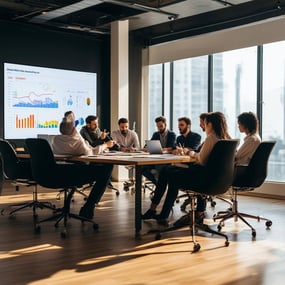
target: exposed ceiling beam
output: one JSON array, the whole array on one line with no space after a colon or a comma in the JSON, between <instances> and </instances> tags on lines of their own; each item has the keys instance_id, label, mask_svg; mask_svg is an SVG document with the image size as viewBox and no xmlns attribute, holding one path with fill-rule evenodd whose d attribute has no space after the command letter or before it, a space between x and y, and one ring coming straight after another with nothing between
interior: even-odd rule
<instances>
[{"instance_id":1,"label":"exposed ceiling beam","mask_svg":"<svg viewBox=\"0 0 285 285\"><path fill-rule=\"evenodd\" d=\"M148 12L152 12L162 14L168 15L169 16L169 20L173 20L177 19L179 15L175 13L168 12L159 8L151 7L133 2L134 3L120 1L118 0L103 0L103 2L105 2L115 4L121 6L132 8L142 11Z\"/></svg>"},{"instance_id":2,"label":"exposed ceiling beam","mask_svg":"<svg viewBox=\"0 0 285 285\"><path fill-rule=\"evenodd\" d=\"M102 3L102 1L100 0L82 0L82 1L57 9L44 13L44 12L40 15L34 17L28 22L37 23L43 23L53 19L56 18L64 16L90 7Z\"/></svg>"}]
</instances>

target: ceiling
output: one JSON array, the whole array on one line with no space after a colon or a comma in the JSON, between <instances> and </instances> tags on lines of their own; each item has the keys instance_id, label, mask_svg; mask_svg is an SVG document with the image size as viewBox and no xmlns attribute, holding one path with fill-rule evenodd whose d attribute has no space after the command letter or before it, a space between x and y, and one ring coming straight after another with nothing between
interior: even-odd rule
<instances>
[{"instance_id":1,"label":"ceiling","mask_svg":"<svg viewBox=\"0 0 285 285\"><path fill-rule=\"evenodd\" d=\"M220 26L239 24L251 21L280 15L284 13L284 0L170 0L84 0L80 1L72 0L0 0L0 21L8 23L15 22L30 25L39 25L43 27L63 30L71 32L101 35L106 35L110 34L110 23L114 21L129 19L129 31L133 31L149 44L160 42L202 32L203 27L207 31L211 28L217 29Z\"/></svg>"}]
</instances>

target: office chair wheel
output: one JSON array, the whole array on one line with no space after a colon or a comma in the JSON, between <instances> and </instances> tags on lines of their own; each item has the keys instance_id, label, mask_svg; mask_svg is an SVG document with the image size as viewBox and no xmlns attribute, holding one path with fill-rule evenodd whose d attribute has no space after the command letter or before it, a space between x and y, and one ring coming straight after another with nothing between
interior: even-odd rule
<instances>
[{"instance_id":1,"label":"office chair wheel","mask_svg":"<svg viewBox=\"0 0 285 285\"><path fill-rule=\"evenodd\" d=\"M118 191L116 191L116 196L119 196L120 194L120 192ZM87 201L87 198L86 199Z\"/></svg>"},{"instance_id":2,"label":"office chair wheel","mask_svg":"<svg viewBox=\"0 0 285 285\"><path fill-rule=\"evenodd\" d=\"M211 201L211 207L215 208L214 207L216 206L216 202L215 201Z\"/></svg>"},{"instance_id":3,"label":"office chair wheel","mask_svg":"<svg viewBox=\"0 0 285 285\"><path fill-rule=\"evenodd\" d=\"M252 230L252 237L255 238L256 236L256 231L254 230Z\"/></svg>"},{"instance_id":4,"label":"office chair wheel","mask_svg":"<svg viewBox=\"0 0 285 285\"><path fill-rule=\"evenodd\" d=\"M61 237L64 238L68 237L67 236L67 231L65 228L61 233Z\"/></svg>"},{"instance_id":5,"label":"office chair wheel","mask_svg":"<svg viewBox=\"0 0 285 285\"><path fill-rule=\"evenodd\" d=\"M1 215L4 215L4 210L6 209L2 209L1 211Z\"/></svg>"},{"instance_id":6,"label":"office chair wheel","mask_svg":"<svg viewBox=\"0 0 285 285\"><path fill-rule=\"evenodd\" d=\"M222 227L220 224L217 226L218 231L221 231Z\"/></svg>"},{"instance_id":7,"label":"office chair wheel","mask_svg":"<svg viewBox=\"0 0 285 285\"><path fill-rule=\"evenodd\" d=\"M228 240L225 241L225 246L228 247L229 245L230 244Z\"/></svg>"},{"instance_id":8,"label":"office chair wheel","mask_svg":"<svg viewBox=\"0 0 285 285\"><path fill-rule=\"evenodd\" d=\"M97 223L93 223L93 228L94 230L98 230L99 229L99 225Z\"/></svg>"},{"instance_id":9,"label":"office chair wheel","mask_svg":"<svg viewBox=\"0 0 285 285\"><path fill-rule=\"evenodd\" d=\"M193 247L193 253L198 252L199 251L201 247L199 243L195 243Z\"/></svg>"},{"instance_id":10,"label":"office chair wheel","mask_svg":"<svg viewBox=\"0 0 285 285\"><path fill-rule=\"evenodd\" d=\"M268 220L268 222L267 220L265 224L267 228L270 228L272 224L272 221Z\"/></svg>"}]
</instances>

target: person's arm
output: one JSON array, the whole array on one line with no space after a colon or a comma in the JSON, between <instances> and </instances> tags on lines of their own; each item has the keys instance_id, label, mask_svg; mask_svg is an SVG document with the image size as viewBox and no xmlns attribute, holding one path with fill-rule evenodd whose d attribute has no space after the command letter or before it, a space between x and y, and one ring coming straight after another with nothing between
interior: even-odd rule
<instances>
[{"instance_id":1,"label":"person's arm","mask_svg":"<svg viewBox=\"0 0 285 285\"><path fill-rule=\"evenodd\" d=\"M172 152L172 150L176 148L176 134L173 132L168 130L166 145L167 146L163 149L170 152Z\"/></svg>"},{"instance_id":2,"label":"person's arm","mask_svg":"<svg viewBox=\"0 0 285 285\"><path fill-rule=\"evenodd\" d=\"M168 140L167 147L169 147L173 149L175 148L176 144L176 134L173 132L169 132L169 136Z\"/></svg>"},{"instance_id":3,"label":"person's arm","mask_svg":"<svg viewBox=\"0 0 285 285\"><path fill-rule=\"evenodd\" d=\"M139 150L140 148L140 144L139 139L137 133L133 131L134 140L133 144L134 150Z\"/></svg>"},{"instance_id":4,"label":"person's arm","mask_svg":"<svg viewBox=\"0 0 285 285\"><path fill-rule=\"evenodd\" d=\"M80 131L80 135L86 140L90 143L91 142L91 138L87 131L85 127L82 127Z\"/></svg>"},{"instance_id":5,"label":"person's arm","mask_svg":"<svg viewBox=\"0 0 285 285\"><path fill-rule=\"evenodd\" d=\"M197 151L199 147L201 142L201 136L199 134L193 133L192 137L191 138L191 144L190 148L196 151L196 149Z\"/></svg>"}]
</instances>

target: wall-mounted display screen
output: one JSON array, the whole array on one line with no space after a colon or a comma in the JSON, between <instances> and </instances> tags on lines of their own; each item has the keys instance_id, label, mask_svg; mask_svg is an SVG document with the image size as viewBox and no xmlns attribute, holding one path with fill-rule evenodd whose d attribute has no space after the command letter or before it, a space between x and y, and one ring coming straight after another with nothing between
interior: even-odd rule
<instances>
[{"instance_id":1,"label":"wall-mounted display screen","mask_svg":"<svg viewBox=\"0 0 285 285\"><path fill-rule=\"evenodd\" d=\"M65 112L70 110L74 112L78 124L78 128L85 124L85 117L89 115L96 114L97 82L96 73L92 73L32 66L7 63L4 63L4 135L5 139L24 139L28 137L37 137L38 134L59 134L59 124Z\"/></svg>"}]
</instances>

